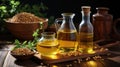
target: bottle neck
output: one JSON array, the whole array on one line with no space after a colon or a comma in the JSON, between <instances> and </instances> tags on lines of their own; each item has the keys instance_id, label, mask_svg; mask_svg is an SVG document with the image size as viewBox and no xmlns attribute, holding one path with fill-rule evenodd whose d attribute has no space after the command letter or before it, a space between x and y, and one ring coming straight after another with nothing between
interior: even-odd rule
<instances>
[{"instance_id":1,"label":"bottle neck","mask_svg":"<svg viewBox=\"0 0 120 67\"><path fill-rule=\"evenodd\" d=\"M90 22L90 12L85 13L85 12L82 11L82 21L84 21L88 23Z\"/></svg>"},{"instance_id":2,"label":"bottle neck","mask_svg":"<svg viewBox=\"0 0 120 67\"><path fill-rule=\"evenodd\" d=\"M48 39L54 39L55 37L55 33L53 32L43 32L42 35L43 38Z\"/></svg>"},{"instance_id":3,"label":"bottle neck","mask_svg":"<svg viewBox=\"0 0 120 67\"><path fill-rule=\"evenodd\" d=\"M68 22L73 22L73 17L76 15L73 13L62 13L63 19L63 21Z\"/></svg>"},{"instance_id":4,"label":"bottle neck","mask_svg":"<svg viewBox=\"0 0 120 67\"><path fill-rule=\"evenodd\" d=\"M73 18L68 16L64 16L63 19L63 21L68 22L73 22Z\"/></svg>"},{"instance_id":5,"label":"bottle neck","mask_svg":"<svg viewBox=\"0 0 120 67\"><path fill-rule=\"evenodd\" d=\"M103 14L107 14L109 12L106 10L98 10L97 13Z\"/></svg>"},{"instance_id":6,"label":"bottle neck","mask_svg":"<svg viewBox=\"0 0 120 67\"><path fill-rule=\"evenodd\" d=\"M48 39L54 39L56 37L54 36L43 36L43 38Z\"/></svg>"}]
</instances>

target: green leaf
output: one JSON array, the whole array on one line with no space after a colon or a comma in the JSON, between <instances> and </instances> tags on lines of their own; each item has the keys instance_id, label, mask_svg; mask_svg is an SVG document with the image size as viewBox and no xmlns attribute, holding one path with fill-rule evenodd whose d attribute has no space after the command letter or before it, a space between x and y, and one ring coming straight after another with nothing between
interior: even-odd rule
<instances>
[{"instance_id":1,"label":"green leaf","mask_svg":"<svg viewBox=\"0 0 120 67\"><path fill-rule=\"evenodd\" d=\"M36 30L33 34L33 35L31 36L36 37L39 35L39 29L36 29Z\"/></svg>"},{"instance_id":2,"label":"green leaf","mask_svg":"<svg viewBox=\"0 0 120 67\"><path fill-rule=\"evenodd\" d=\"M17 38L14 43L16 45L20 45L21 44L19 40Z\"/></svg>"},{"instance_id":3,"label":"green leaf","mask_svg":"<svg viewBox=\"0 0 120 67\"><path fill-rule=\"evenodd\" d=\"M20 5L20 3L21 2L17 1L16 0L15 5Z\"/></svg>"},{"instance_id":4,"label":"green leaf","mask_svg":"<svg viewBox=\"0 0 120 67\"><path fill-rule=\"evenodd\" d=\"M27 43L27 41L25 41L21 44L24 45L28 44Z\"/></svg>"},{"instance_id":5,"label":"green leaf","mask_svg":"<svg viewBox=\"0 0 120 67\"><path fill-rule=\"evenodd\" d=\"M16 3L12 0L12 1L9 2L12 4Z\"/></svg>"},{"instance_id":6,"label":"green leaf","mask_svg":"<svg viewBox=\"0 0 120 67\"><path fill-rule=\"evenodd\" d=\"M6 6L0 6L0 10L5 10L6 8Z\"/></svg>"},{"instance_id":7,"label":"green leaf","mask_svg":"<svg viewBox=\"0 0 120 67\"><path fill-rule=\"evenodd\" d=\"M15 44L15 48L14 46L13 50L17 48L20 48L21 46L21 44L19 40L17 38L14 43Z\"/></svg>"}]
</instances>

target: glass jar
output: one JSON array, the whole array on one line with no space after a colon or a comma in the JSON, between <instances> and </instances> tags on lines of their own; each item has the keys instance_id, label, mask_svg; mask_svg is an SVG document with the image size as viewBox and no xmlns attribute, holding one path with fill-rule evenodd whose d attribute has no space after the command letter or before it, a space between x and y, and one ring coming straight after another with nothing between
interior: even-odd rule
<instances>
[{"instance_id":1,"label":"glass jar","mask_svg":"<svg viewBox=\"0 0 120 67\"><path fill-rule=\"evenodd\" d=\"M63 22L59 25L58 23L57 29L58 27L57 33L57 37L60 47L61 52L65 52L74 51L77 49L78 42L77 44L77 31L73 22L73 17L76 15L73 13L62 13L61 16L62 14L63 18L56 19L56 23L60 22L61 21Z\"/></svg>"},{"instance_id":2,"label":"glass jar","mask_svg":"<svg viewBox=\"0 0 120 67\"><path fill-rule=\"evenodd\" d=\"M55 33L53 32L45 32L41 33L41 35L42 36L39 40L37 44L37 47L36 48L39 53L43 56L50 57L52 55L56 55L58 53L58 49L59 45L57 39L55 37Z\"/></svg>"},{"instance_id":3,"label":"glass jar","mask_svg":"<svg viewBox=\"0 0 120 67\"><path fill-rule=\"evenodd\" d=\"M81 13L82 11L82 20L80 24L79 25L79 41L78 50L82 52L83 53L93 53L93 26L91 22L90 21L90 8L92 7L88 6L83 6L81 7L82 9Z\"/></svg>"},{"instance_id":4,"label":"glass jar","mask_svg":"<svg viewBox=\"0 0 120 67\"><path fill-rule=\"evenodd\" d=\"M94 27L94 38L95 42L96 40L105 39L110 39L111 38L112 24L113 20L113 16L110 14L108 14L108 12L109 8L105 7L97 7L99 8L95 8L97 9L97 13L93 14L92 18L92 22Z\"/></svg>"}]
</instances>

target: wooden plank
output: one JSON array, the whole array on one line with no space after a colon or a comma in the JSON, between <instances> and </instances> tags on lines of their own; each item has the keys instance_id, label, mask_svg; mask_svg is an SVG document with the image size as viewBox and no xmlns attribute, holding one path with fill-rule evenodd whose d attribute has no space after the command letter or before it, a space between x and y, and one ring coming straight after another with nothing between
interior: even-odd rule
<instances>
[{"instance_id":1,"label":"wooden plank","mask_svg":"<svg viewBox=\"0 0 120 67\"><path fill-rule=\"evenodd\" d=\"M56 67L54 66L59 67L119 67L120 64L118 63L116 63L110 60L106 59L102 60L103 59L98 60L100 59L96 60L90 60L86 61L85 59L79 63L78 60L69 61L60 63L55 64L57 63L53 64L51 64L48 66L45 67ZM4 60L3 66L0 66L1 67L41 67L41 64L40 64L34 63L36 62L31 59L22 61L17 60L12 56L10 55L10 51L9 51L7 56L6 57L5 62ZM76 61L78 62L73 62Z\"/></svg>"},{"instance_id":2,"label":"wooden plank","mask_svg":"<svg viewBox=\"0 0 120 67\"><path fill-rule=\"evenodd\" d=\"M120 63L118 63L108 59L105 59L100 62L103 63L105 67L120 67Z\"/></svg>"},{"instance_id":3,"label":"wooden plank","mask_svg":"<svg viewBox=\"0 0 120 67\"><path fill-rule=\"evenodd\" d=\"M106 50L106 49L102 51L100 50L101 51L97 51L93 54L82 54L74 56L75 55L70 56L68 55L62 56L64 55L55 55L59 58L55 59L46 60L41 58L40 54L36 54L35 57L39 59L37 60L43 60L44 63L49 64L57 63L69 61L75 60L81 58L93 57L97 55L107 55L109 52L109 50Z\"/></svg>"},{"instance_id":4,"label":"wooden plank","mask_svg":"<svg viewBox=\"0 0 120 67\"><path fill-rule=\"evenodd\" d=\"M120 64L110 60L106 59L95 59L97 60L92 59L90 60L84 60L79 63L76 61L77 62L72 61L59 63L54 64L50 64L50 67L120 67Z\"/></svg>"}]
</instances>

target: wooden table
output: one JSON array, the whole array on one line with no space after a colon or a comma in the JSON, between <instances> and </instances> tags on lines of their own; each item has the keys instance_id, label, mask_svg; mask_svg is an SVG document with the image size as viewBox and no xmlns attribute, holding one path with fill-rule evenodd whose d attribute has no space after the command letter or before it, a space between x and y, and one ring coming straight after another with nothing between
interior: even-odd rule
<instances>
[{"instance_id":1,"label":"wooden table","mask_svg":"<svg viewBox=\"0 0 120 67\"><path fill-rule=\"evenodd\" d=\"M43 63L43 61L38 59L34 57L28 60L22 61L17 60L12 56L10 54L11 46L12 46L14 45L10 42L12 41L0 40L0 67L120 67L120 44L116 45L117 46L111 47L109 48L111 52L111 54L109 55L106 54L105 56L101 56L102 58L93 59L93 58L91 59L83 58L70 61L58 63L48 64Z\"/></svg>"}]
</instances>

